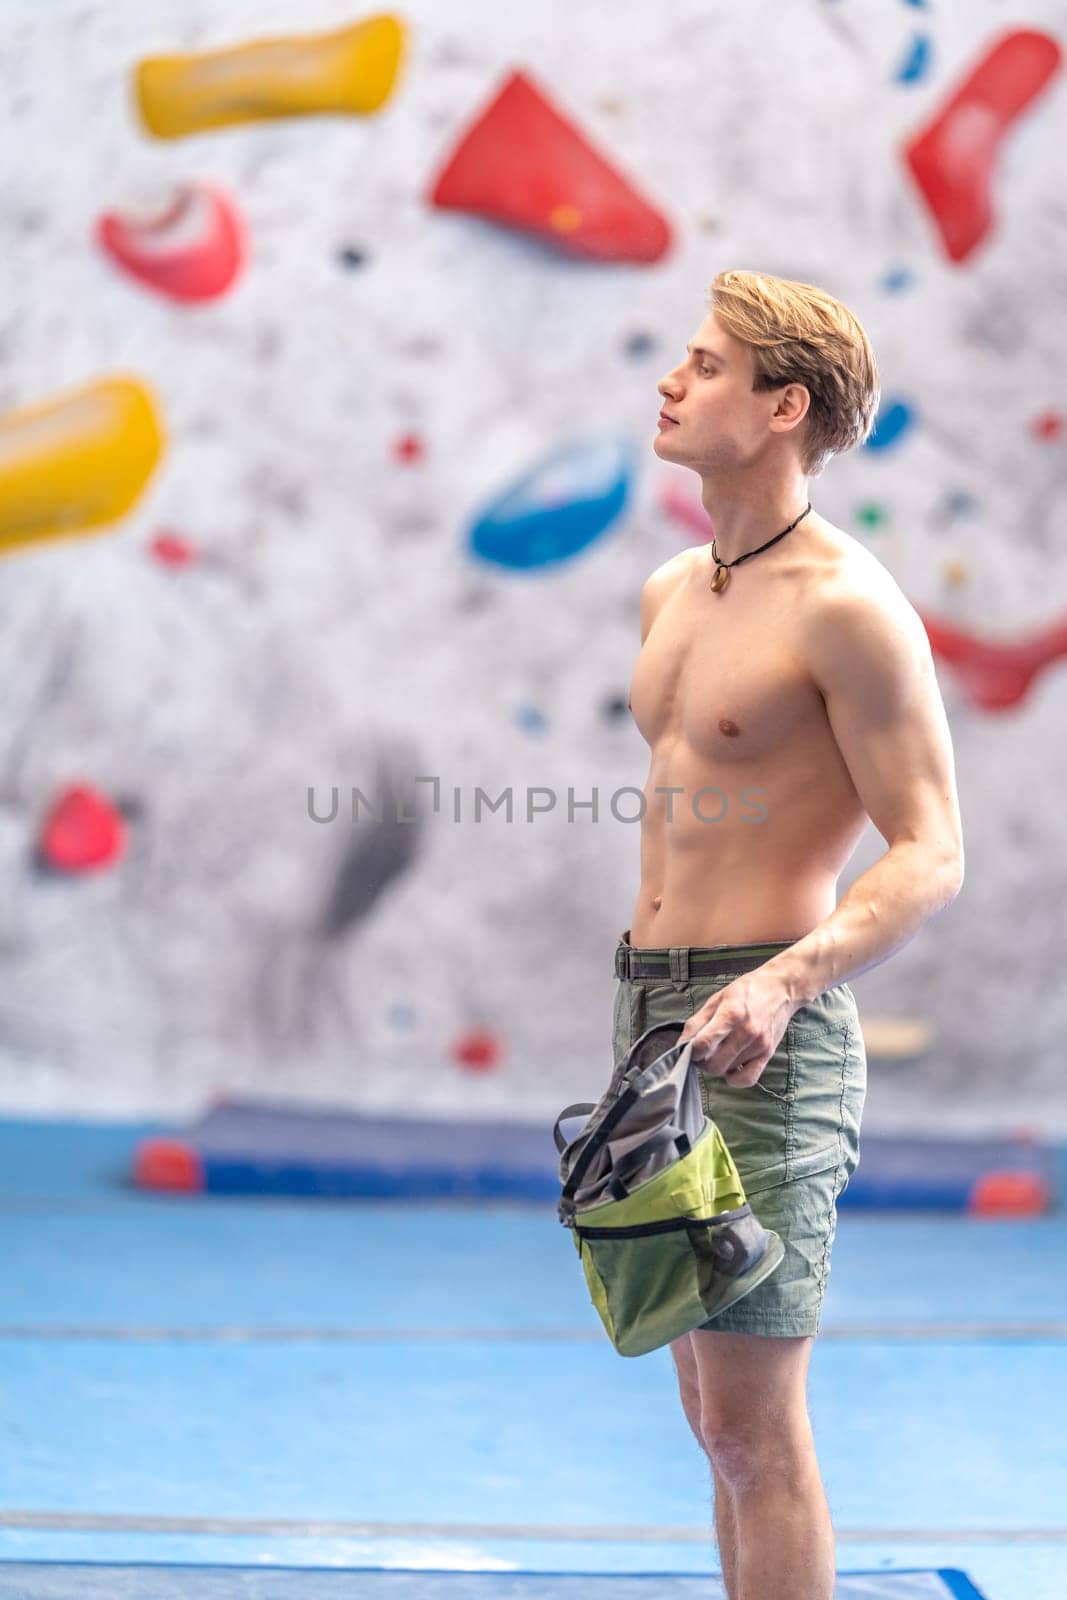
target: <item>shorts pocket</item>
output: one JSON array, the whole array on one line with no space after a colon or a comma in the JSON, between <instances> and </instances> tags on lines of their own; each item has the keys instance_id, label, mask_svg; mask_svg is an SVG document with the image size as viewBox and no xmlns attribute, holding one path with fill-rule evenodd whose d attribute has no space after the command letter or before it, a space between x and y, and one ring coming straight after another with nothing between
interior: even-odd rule
<instances>
[{"instance_id":1,"label":"shorts pocket","mask_svg":"<svg viewBox=\"0 0 1067 1600\"><path fill-rule=\"evenodd\" d=\"M783 1104L791 1103L795 1098L795 1087L784 1086L777 1089L773 1087L771 1083L764 1081L767 1077L767 1068L765 1068L759 1079L752 1087ZM789 1084L790 1080L786 1078L785 1085Z\"/></svg>"},{"instance_id":2,"label":"shorts pocket","mask_svg":"<svg viewBox=\"0 0 1067 1600\"><path fill-rule=\"evenodd\" d=\"M835 1141L842 1170L842 1178L845 1183L858 1163L860 1125L866 1093L866 1059L856 1022L849 1019L833 1022L817 1030L799 1030L790 1043L794 1055L797 1094L794 1110L792 1154L796 1162L812 1160Z\"/></svg>"},{"instance_id":3,"label":"shorts pocket","mask_svg":"<svg viewBox=\"0 0 1067 1600\"><path fill-rule=\"evenodd\" d=\"M804 1042L818 1038L830 1032L839 1031L850 1025L853 1030L858 1030L858 1013L854 996L846 985L836 985L803 1004L794 1014L789 1025L789 1033L795 1041Z\"/></svg>"},{"instance_id":4,"label":"shorts pocket","mask_svg":"<svg viewBox=\"0 0 1067 1600\"><path fill-rule=\"evenodd\" d=\"M748 1170L742 1174L742 1182L747 1198L786 1183L809 1177L836 1167L840 1159L840 1142L836 1139L823 1148L795 1153L757 1170Z\"/></svg>"}]
</instances>

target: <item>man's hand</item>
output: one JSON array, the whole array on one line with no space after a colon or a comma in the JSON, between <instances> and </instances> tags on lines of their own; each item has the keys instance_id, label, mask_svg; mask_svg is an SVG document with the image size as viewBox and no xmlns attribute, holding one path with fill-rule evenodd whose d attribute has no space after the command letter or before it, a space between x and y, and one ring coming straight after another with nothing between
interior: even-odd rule
<instances>
[{"instance_id":1,"label":"man's hand","mask_svg":"<svg viewBox=\"0 0 1067 1600\"><path fill-rule=\"evenodd\" d=\"M752 1087L759 1079L801 1003L791 998L782 980L757 968L736 978L714 994L686 1023L679 1037L682 1043L694 1038L693 1058L705 1074L722 1078L731 1087Z\"/></svg>"}]
</instances>

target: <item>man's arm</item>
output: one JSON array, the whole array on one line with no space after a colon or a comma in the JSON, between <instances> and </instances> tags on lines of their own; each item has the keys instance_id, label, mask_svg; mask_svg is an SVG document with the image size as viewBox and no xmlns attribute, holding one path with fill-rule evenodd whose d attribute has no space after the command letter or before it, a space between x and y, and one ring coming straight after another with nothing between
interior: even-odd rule
<instances>
[{"instance_id":1,"label":"man's arm","mask_svg":"<svg viewBox=\"0 0 1067 1600\"><path fill-rule=\"evenodd\" d=\"M813 621L809 660L838 745L865 811L889 846L885 854L853 882L832 913L780 955L763 965L763 974L780 976L798 1006L823 991L877 965L910 940L923 924L954 899L964 880L964 854L950 734L922 619L895 585L879 583L875 589L836 593Z\"/></svg>"}]
</instances>

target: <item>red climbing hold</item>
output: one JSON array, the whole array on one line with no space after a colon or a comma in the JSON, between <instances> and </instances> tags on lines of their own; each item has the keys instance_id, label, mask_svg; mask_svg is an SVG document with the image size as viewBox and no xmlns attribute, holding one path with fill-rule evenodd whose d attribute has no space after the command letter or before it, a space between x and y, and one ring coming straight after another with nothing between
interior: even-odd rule
<instances>
[{"instance_id":1,"label":"red climbing hold","mask_svg":"<svg viewBox=\"0 0 1067 1600\"><path fill-rule=\"evenodd\" d=\"M218 298L232 286L242 266L246 252L244 231L235 202L215 186L199 182L180 185L172 202L159 214L145 221L107 212L96 221L97 240L105 251L129 275L158 292L178 301L193 302Z\"/></svg>"},{"instance_id":2,"label":"red climbing hold","mask_svg":"<svg viewBox=\"0 0 1067 1600\"><path fill-rule=\"evenodd\" d=\"M44 821L39 843L40 855L50 868L60 872L82 872L110 864L122 854L125 843L125 821L120 811L101 793L88 785L70 785L58 795Z\"/></svg>"},{"instance_id":3,"label":"red climbing hold","mask_svg":"<svg viewBox=\"0 0 1067 1600\"><path fill-rule=\"evenodd\" d=\"M700 543L711 543L714 536L714 526L700 502L689 490L683 490L675 480L663 487L659 496L659 504L664 514L680 525L682 531Z\"/></svg>"},{"instance_id":4,"label":"red climbing hold","mask_svg":"<svg viewBox=\"0 0 1067 1600\"><path fill-rule=\"evenodd\" d=\"M195 546L189 541L176 534L166 532L155 535L150 544L150 549L155 558L165 565L176 566L186 565L195 560L198 553Z\"/></svg>"},{"instance_id":5,"label":"red climbing hold","mask_svg":"<svg viewBox=\"0 0 1067 1600\"><path fill-rule=\"evenodd\" d=\"M1053 442L1060 438L1064 431L1065 421L1063 414L1053 411L1047 411L1035 418L1030 426L1034 437L1043 442Z\"/></svg>"},{"instance_id":6,"label":"red climbing hold","mask_svg":"<svg viewBox=\"0 0 1067 1600\"><path fill-rule=\"evenodd\" d=\"M420 437L412 433L406 433L398 438L393 444L393 454L396 460L402 463L407 464L420 460L425 453L425 447Z\"/></svg>"},{"instance_id":7,"label":"red climbing hold","mask_svg":"<svg viewBox=\"0 0 1067 1600\"><path fill-rule=\"evenodd\" d=\"M1067 655L1067 619L1057 622L1016 644L986 642L952 624L923 614L923 620L933 652L953 667L966 696L971 703L984 710L1004 710L1013 707L1026 696L1037 673L1043 668Z\"/></svg>"},{"instance_id":8,"label":"red climbing hold","mask_svg":"<svg viewBox=\"0 0 1067 1600\"><path fill-rule=\"evenodd\" d=\"M482 1072L491 1070L497 1066L501 1053L499 1042L494 1035L484 1030L470 1030L457 1041L453 1052L454 1058L460 1065L473 1072Z\"/></svg>"},{"instance_id":9,"label":"red climbing hold","mask_svg":"<svg viewBox=\"0 0 1067 1600\"><path fill-rule=\"evenodd\" d=\"M596 260L649 263L661 260L671 241L671 231L664 217L638 194L631 181L611 165L571 121L555 108L527 74L518 69L510 74L500 92L463 136L432 187L428 200L435 206L466 211L546 239L565 253Z\"/></svg>"},{"instance_id":10,"label":"red climbing hold","mask_svg":"<svg viewBox=\"0 0 1067 1600\"><path fill-rule=\"evenodd\" d=\"M962 262L983 240L994 222L991 189L995 155L1012 123L1031 104L1061 67L1062 47L1051 34L1021 28L1003 35L986 53L932 121L904 145L904 157L930 209L948 257Z\"/></svg>"}]
</instances>

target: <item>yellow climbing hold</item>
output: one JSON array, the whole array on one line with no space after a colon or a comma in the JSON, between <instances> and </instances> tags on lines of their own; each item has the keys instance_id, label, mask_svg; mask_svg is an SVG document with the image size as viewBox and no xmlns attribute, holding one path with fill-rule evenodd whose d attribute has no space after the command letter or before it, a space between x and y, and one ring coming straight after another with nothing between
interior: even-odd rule
<instances>
[{"instance_id":1,"label":"yellow climbing hold","mask_svg":"<svg viewBox=\"0 0 1067 1600\"><path fill-rule=\"evenodd\" d=\"M218 127L275 118L334 113L368 116L386 103L394 87L407 31L397 16L381 14L359 23L326 33L270 37L212 51L151 57L139 61L135 74L137 105L146 128L159 138L175 138Z\"/></svg>"},{"instance_id":2,"label":"yellow climbing hold","mask_svg":"<svg viewBox=\"0 0 1067 1600\"><path fill-rule=\"evenodd\" d=\"M580 227L582 220L582 213L575 206L562 204L554 207L550 215L550 225L557 231L562 233L571 232Z\"/></svg>"},{"instance_id":3,"label":"yellow climbing hold","mask_svg":"<svg viewBox=\"0 0 1067 1600\"><path fill-rule=\"evenodd\" d=\"M0 552L7 553L33 542L82 533L122 518L141 496L164 450L164 429L151 391L135 377L114 376L97 380L50 400L0 416Z\"/></svg>"}]
</instances>

